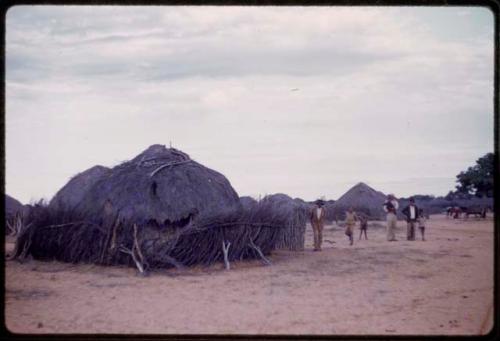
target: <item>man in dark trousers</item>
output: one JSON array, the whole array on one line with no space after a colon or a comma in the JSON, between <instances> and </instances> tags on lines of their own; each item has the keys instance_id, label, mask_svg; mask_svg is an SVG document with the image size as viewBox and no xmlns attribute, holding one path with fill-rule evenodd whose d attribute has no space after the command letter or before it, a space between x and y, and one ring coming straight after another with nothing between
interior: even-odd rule
<instances>
[{"instance_id":1,"label":"man in dark trousers","mask_svg":"<svg viewBox=\"0 0 500 341\"><path fill-rule=\"evenodd\" d=\"M314 251L321 251L322 237L323 225L324 227L325 210L323 207L324 202L322 200L318 200L314 203L316 204L311 213L310 219L314 235Z\"/></svg>"},{"instance_id":2,"label":"man in dark trousers","mask_svg":"<svg viewBox=\"0 0 500 341\"><path fill-rule=\"evenodd\" d=\"M415 240L415 228L418 220L418 216L419 210L417 206L416 207L414 199L413 197L409 199L409 205L405 207L402 211L402 213L406 216L407 226L407 240Z\"/></svg>"}]
</instances>

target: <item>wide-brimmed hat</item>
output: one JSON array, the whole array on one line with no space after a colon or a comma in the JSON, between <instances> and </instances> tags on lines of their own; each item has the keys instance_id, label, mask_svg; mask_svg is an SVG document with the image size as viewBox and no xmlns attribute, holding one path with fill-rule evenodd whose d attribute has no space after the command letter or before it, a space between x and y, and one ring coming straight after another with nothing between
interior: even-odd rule
<instances>
[{"instance_id":1,"label":"wide-brimmed hat","mask_svg":"<svg viewBox=\"0 0 500 341\"><path fill-rule=\"evenodd\" d=\"M324 200L320 199L317 199L315 202L316 205L320 205L321 206L325 204Z\"/></svg>"}]
</instances>

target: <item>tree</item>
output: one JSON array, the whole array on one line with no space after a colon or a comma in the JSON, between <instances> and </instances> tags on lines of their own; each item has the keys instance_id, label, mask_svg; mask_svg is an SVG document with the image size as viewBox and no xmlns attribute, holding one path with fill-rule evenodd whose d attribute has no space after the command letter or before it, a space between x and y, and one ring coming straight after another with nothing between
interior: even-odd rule
<instances>
[{"instance_id":1,"label":"tree","mask_svg":"<svg viewBox=\"0 0 500 341\"><path fill-rule=\"evenodd\" d=\"M460 172L457 176L457 181L458 185L456 187L457 193L466 194L472 194L478 197L486 196L491 198L493 195L493 183L494 161L494 153L488 153L477 160L475 165L469 168L465 171Z\"/></svg>"}]
</instances>

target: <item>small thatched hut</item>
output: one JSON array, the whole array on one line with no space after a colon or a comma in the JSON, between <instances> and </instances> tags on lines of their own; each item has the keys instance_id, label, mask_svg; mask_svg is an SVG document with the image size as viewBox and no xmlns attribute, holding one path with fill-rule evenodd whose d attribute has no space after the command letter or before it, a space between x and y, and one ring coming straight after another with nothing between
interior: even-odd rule
<instances>
[{"instance_id":1,"label":"small thatched hut","mask_svg":"<svg viewBox=\"0 0 500 341\"><path fill-rule=\"evenodd\" d=\"M274 219L264 210L243 210L237 194L227 179L221 174L198 163L181 151L161 145L153 145L136 157L107 171L85 190L80 200L68 211L68 205L51 206L34 214L36 222L19 240L18 250L24 250L38 259L54 259L72 262L90 262L104 264L135 263L140 270L148 266L152 268L199 264L209 264L222 259L226 261L255 257L265 258L275 247L278 234L285 222Z\"/></svg>"},{"instance_id":2,"label":"small thatched hut","mask_svg":"<svg viewBox=\"0 0 500 341\"><path fill-rule=\"evenodd\" d=\"M15 234L20 227L17 227L18 224L22 224L22 218L25 208L23 204L9 195L5 194L4 199L5 197L5 205L4 203L5 211L5 233Z\"/></svg>"},{"instance_id":3,"label":"small thatched hut","mask_svg":"<svg viewBox=\"0 0 500 341\"><path fill-rule=\"evenodd\" d=\"M306 224L309 218L309 207L306 203L302 203L300 199L293 199L286 194L278 193L279 194L267 195L259 202L260 207L265 207L277 217L280 221L286 221L286 228L282 229L278 239L276 247L282 249L287 249L295 251L299 251L304 249L305 233Z\"/></svg>"},{"instance_id":4,"label":"small thatched hut","mask_svg":"<svg viewBox=\"0 0 500 341\"><path fill-rule=\"evenodd\" d=\"M258 204L258 201L253 198L249 196L244 196L240 197L240 202L245 209L250 209L254 207Z\"/></svg>"},{"instance_id":5,"label":"small thatched hut","mask_svg":"<svg viewBox=\"0 0 500 341\"><path fill-rule=\"evenodd\" d=\"M386 195L383 193L375 190L361 181L350 189L336 201L331 205L331 209L327 209L327 217L329 220L344 219L346 211L352 206L355 211L363 213L368 216L369 219L383 219L385 216L383 209L383 205L386 199Z\"/></svg>"},{"instance_id":6,"label":"small thatched hut","mask_svg":"<svg viewBox=\"0 0 500 341\"><path fill-rule=\"evenodd\" d=\"M10 217L15 216L16 213L21 212L23 211L24 205L20 202L12 197L6 194L5 193L4 199L5 197L5 209L6 217Z\"/></svg>"},{"instance_id":7,"label":"small thatched hut","mask_svg":"<svg viewBox=\"0 0 500 341\"><path fill-rule=\"evenodd\" d=\"M81 201L84 197L87 191L100 179L110 173L110 169L104 166L96 165L72 177L67 184L60 189L50 201L49 206L54 209L71 210L75 208Z\"/></svg>"}]
</instances>

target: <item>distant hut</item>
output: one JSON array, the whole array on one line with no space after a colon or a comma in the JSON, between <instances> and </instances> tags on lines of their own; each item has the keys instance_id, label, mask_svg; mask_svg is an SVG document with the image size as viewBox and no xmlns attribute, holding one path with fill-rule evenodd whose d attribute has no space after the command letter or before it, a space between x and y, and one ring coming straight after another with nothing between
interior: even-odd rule
<instances>
[{"instance_id":1,"label":"distant hut","mask_svg":"<svg viewBox=\"0 0 500 341\"><path fill-rule=\"evenodd\" d=\"M281 221L286 221L286 228L282 229L276 245L277 248L299 251L304 249L305 230L309 215L309 205L299 199L293 199L286 194L278 193L279 194L268 195L263 198L259 203L260 206L268 209L275 217Z\"/></svg>"},{"instance_id":2,"label":"distant hut","mask_svg":"<svg viewBox=\"0 0 500 341\"><path fill-rule=\"evenodd\" d=\"M263 257L273 250L281 225L263 216L244 212L237 194L227 179L221 174L198 163L181 151L161 145L153 145L133 159L113 168L88 188L70 212L61 212L49 208L18 244L29 243L28 252L38 259L55 259L72 262L89 262L105 264L127 263L136 264L141 272L145 266L151 268L200 264L209 264L222 259L226 261L254 257Z\"/></svg>"},{"instance_id":3,"label":"distant hut","mask_svg":"<svg viewBox=\"0 0 500 341\"><path fill-rule=\"evenodd\" d=\"M258 201L253 198L249 196L243 196L241 197L240 198L240 203L242 204L243 208L250 209L254 207L258 204Z\"/></svg>"},{"instance_id":4,"label":"distant hut","mask_svg":"<svg viewBox=\"0 0 500 341\"><path fill-rule=\"evenodd\" d=\"M24 205L20 202L9 195L5 194L4 198L5 198L5 229L5 234L14 234L22 227L18 224L22 224L23 217L23 213L25 209Z\"/></svg>"},{"instance_id":5,"label":"distant hut","mask_svg":"<svg viewBox=\"0 0 500 341\"><path fill-rule=\"evenodd\" d=\"M5 209L6 217L11 217L15 216L16 213L21 212L23 211L24 205L20 202L14 198L6 194L5 195Z\"/></svg>"},{"instance_id":6,"label":"distant hut","mask_svg":"<svg viewBox=\"0 0 500 341\"><path fill-rule=\"evenodd\" d=\"M331 220L338 219L344 219L345 213L349 207L353 207L355 211L363 213L368 216L369 219L383 219L384 215L383 206L387 196L383 193L375 190L369 186L362 182L360 182L350 189L336 201L331 205L331 209L327 213L327 217Z\"/></svg>"},{"instance_id":7,"label":"distant hut","mask_svg":"<svg viewBox=\"0 0 500 341\"><path fill-rule=\"evenodd\" d=\"M74 209L82 200L89 189L100 179L110 173L110 169L104 166L96 165L72 177L67 184L60 189L51 200L49 204L50 207L57 210L64 210L66 211Z\"/></svg>"}]
</instances>

